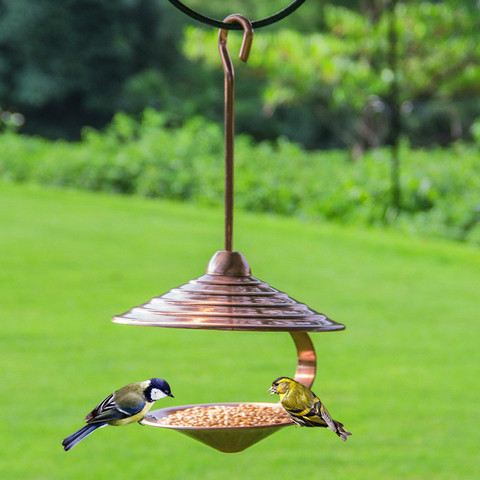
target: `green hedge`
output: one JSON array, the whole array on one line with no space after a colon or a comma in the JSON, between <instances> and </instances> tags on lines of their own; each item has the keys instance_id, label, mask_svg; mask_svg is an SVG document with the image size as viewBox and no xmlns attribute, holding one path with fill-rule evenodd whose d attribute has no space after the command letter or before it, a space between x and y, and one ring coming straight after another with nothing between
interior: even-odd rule
<instances>
[{"instance_id":1,"label":"green hedge","mask_svg":"<svg viewBox=\"0 0 480 480\"><path fill-rule=\"evenodd\" d=\"M255 144L249 137L237 136L235 153L235 203L240 208L310 219L323 219L372 225L389 224L406 231L451 238L480 244L480 153L473 145L457 144L447 149L413 150L404 145L401 149L401 180L403 211L398 217L390 208L390 151L382 148L370 151L361 160L353 162L346 151L305 151L295 144L284 141ZM0 178L11 181L34 181L42 184L182 200L216 205L223 202L224 147L222 127L199 118L192 119L181 126L171 126L166 116L146 109L140 122L124 114L118 114L105 132L86 128L81 142L73 143L22 136L8 130L0 134Z\"/></svg>"}]
</instances>

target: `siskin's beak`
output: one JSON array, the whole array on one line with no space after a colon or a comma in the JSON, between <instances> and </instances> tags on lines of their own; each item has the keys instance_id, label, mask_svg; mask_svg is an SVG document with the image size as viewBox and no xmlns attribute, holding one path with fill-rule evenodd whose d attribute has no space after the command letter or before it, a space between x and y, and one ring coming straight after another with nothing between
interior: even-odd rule
<instances>
[{"instance_id":1,"label":"siskin's beak","mask_svg":"<svg viewBox=\"0 0 480 480\"><path fill-rule=\"evenodd\" d=\"M271 393L270 394L269 396L270 396L277 393L277 392L274 386L273 385L266 391Z\"/></svg>"}]
</instances>

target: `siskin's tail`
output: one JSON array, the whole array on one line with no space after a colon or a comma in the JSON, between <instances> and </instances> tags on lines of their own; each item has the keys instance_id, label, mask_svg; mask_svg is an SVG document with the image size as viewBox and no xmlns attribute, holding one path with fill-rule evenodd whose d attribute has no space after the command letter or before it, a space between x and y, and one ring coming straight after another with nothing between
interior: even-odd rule
<instances>
[{"instance_id":1,"label":"siskin's tail","mask_svg":"<svg viewBox=\"0 0 480 480\"><path fill-rule=\"evenodd\" d=\"M344 441L346 441L348 436L352 435L352 433L348 431L344 428L343 424L339 422L334 420L335 425L336 429L335 433Z\"/></svg>"},{"instance_id":2,"label":"siskin's tail","mask_svg":"<svg viewBox=\"0 0 480 480\"><path fill-rule=\"evenodd\" d=\"M63 440L62 444L65 451L69 451L72 448L78 443L92 433L97 429L106 425L106 422L101 422L99 423L89 424L80 429L69 436Z\"/></svg>"}]
</instances>

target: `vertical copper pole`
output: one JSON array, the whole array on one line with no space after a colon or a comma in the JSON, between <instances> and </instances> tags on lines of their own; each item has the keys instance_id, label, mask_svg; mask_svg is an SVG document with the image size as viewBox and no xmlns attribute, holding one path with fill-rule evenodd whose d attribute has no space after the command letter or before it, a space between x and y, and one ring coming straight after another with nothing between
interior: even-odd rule
<instances>
[{"instance_id":1,"label":"vertical copper pole","mask_svg":"<svg viewBox=\"0 0 480 480\"><path fill-rule=\"evenodd\" d=\"M294 378L297 381L303 384L309 388L313 385L316 373L316 357L314 347L307 333L305 332L290 332L290 334L294 340L297 351L298 359L298 363Z\"/></svg>"},{"instance_id":2,"label":"vertical copper pole","mask_svg":"<svg viewBox=\"0 0 480 480\"><path fill-rule=\"evenodd\" d=\"M234 103L235 99L234 90L234 70L227 46L227 42L228 30L220 29L218 37L218 42L219 50L224 70L225 121L225 251L233 251L233 230L234 176ZM234 14L227 17L223 22L230 23L236 22L242 25L244 32L242 44L239 57L243 62L247 61L253 39L253 28L251 23L245 16L238 14Z\"/></svg>"}]
</instances>

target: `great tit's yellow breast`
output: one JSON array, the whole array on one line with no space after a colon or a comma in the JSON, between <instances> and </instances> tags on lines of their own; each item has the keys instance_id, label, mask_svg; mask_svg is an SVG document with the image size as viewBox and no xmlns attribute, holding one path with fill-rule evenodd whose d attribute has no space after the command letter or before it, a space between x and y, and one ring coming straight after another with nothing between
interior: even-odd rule
<instances>
[{"instance_id":1,"label":"great tit's yellow breast","mask_svg":"<svg viewBox=\"0 0 480 480\"><path fill-rule=\"evenodd\" d=\"M124 418L125 419L114 420L109 422L108 421L109 425L116 426L120 426L125 425L136 422L142 419L150 409L152 407L153 403L149 403L147 402L142 410L138 413L130 417Z\"/></svg>"}]
</instances>

